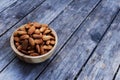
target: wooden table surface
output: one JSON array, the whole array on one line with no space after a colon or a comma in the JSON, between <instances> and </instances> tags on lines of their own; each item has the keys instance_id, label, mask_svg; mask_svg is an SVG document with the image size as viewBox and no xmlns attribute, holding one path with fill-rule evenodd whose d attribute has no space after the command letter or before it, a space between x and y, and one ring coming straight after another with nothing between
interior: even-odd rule
<instances>
[{"instance_id":1,"label":"wooden table surface","mask_svg":"<svg viewBox=\"0 0 120 80\"><path fill-rule=\"evenodd\" d=\"M120 0L0 0L0 80L120 80ZM59 40L56 51L55 52L50 59L42 63L36 64L30 64L20 61L15 55L13 51L10 46L10 37L13 31L21 25L33 21L50 24L49 25L57 32Z\"/></svg>"}]
</instances>

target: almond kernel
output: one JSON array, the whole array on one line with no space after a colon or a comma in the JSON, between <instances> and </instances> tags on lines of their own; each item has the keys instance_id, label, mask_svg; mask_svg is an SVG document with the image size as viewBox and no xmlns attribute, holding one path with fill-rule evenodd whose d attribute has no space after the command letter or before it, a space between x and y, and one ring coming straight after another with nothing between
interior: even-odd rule
<instances>
[{"instance_id":1,"label":"almond kernel","mask_svg":"<svg viewBox=\"0 0 120 80\"><path fill-rule=\"evenodd\" d=\"M35 30L35 27L33 26L29 28L28 33L28 34L32 34Z\"/></svg>"},{"instance_id":2,"label":"almond kernel","mask_svg":"<svg viewBox=\"0 0 120 80\"><path fill-rule=\"evenodd\" d=\"M24 35L20 36L20 39L28 39L29 37L29 35Z\"/></svg>"}]
</instances>

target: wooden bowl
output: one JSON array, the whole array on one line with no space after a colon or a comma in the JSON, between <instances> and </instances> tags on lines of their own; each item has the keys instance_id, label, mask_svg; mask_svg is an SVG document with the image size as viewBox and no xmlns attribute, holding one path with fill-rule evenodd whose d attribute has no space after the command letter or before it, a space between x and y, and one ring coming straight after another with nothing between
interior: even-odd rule
<instances>
[{"instance_id":1,"label":"wooden bowl","mask_svg":"<svg viewBox=\"0 0 120 80\"><path fill-rule=\"evenodd\" d=\"M55 37L55 42L56 42L53 48L48 52L42 55L38 56L32 56L26 55L16 49L14 42L13 36L14 32L13 33L10 39L10 43L12 48L14 51L16 55L19 59L28 63L38 63L43 62L49 58L51 57L51 56L54 52L58 42L58 38L56 32L52 29L50 28L52 31ZM15 31L19 29L17 27L17 29ZM19 26L19 28L20 28L20 27Z\"/></svg>"}]
</instances>

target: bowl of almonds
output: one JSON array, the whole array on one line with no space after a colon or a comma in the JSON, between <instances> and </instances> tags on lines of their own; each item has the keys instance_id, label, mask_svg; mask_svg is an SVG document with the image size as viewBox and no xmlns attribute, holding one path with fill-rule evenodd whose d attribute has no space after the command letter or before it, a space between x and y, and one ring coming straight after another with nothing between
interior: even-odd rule
<instances>
[{"instance_id":1,"label":"bowl of almonds","mask_svg":"<svg viewBox=\"0 0 120 80\"><path fill-rule=\"evenodd\" d=\"M58 38L56 32L46 24L41 24L37 22L30 22L28 23L23 25L16 29L13 33L11 37L10 42L11 46L15 53L18 58L23 61L30 63L39 63L44 61L51 57L51 56L54 52L57 44Z\"/></svg>"}]
</instances>

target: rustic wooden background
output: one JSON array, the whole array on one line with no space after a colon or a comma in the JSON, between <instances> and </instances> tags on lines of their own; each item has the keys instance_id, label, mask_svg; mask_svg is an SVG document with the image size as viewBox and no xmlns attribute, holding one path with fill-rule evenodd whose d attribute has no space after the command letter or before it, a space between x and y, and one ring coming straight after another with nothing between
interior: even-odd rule
<instances>
[{"instance_id":1,"label":"rustic wooden background","mask_svg":"<svg viewBox=\"0 0 120 80\"><path fill-rule=\"evenodd\" d=\"M120 80L120 0L0 0L0 80ZM42 23L46 23L50 25L57 32L58 36L59 39L57 48L55 52L50 59L42 63L36 64L29 64L21 61L15 56L13 51L10 46L10 37L13 31L21 25L32 21L36 21Z\"/></svg>"}]
</instances>

